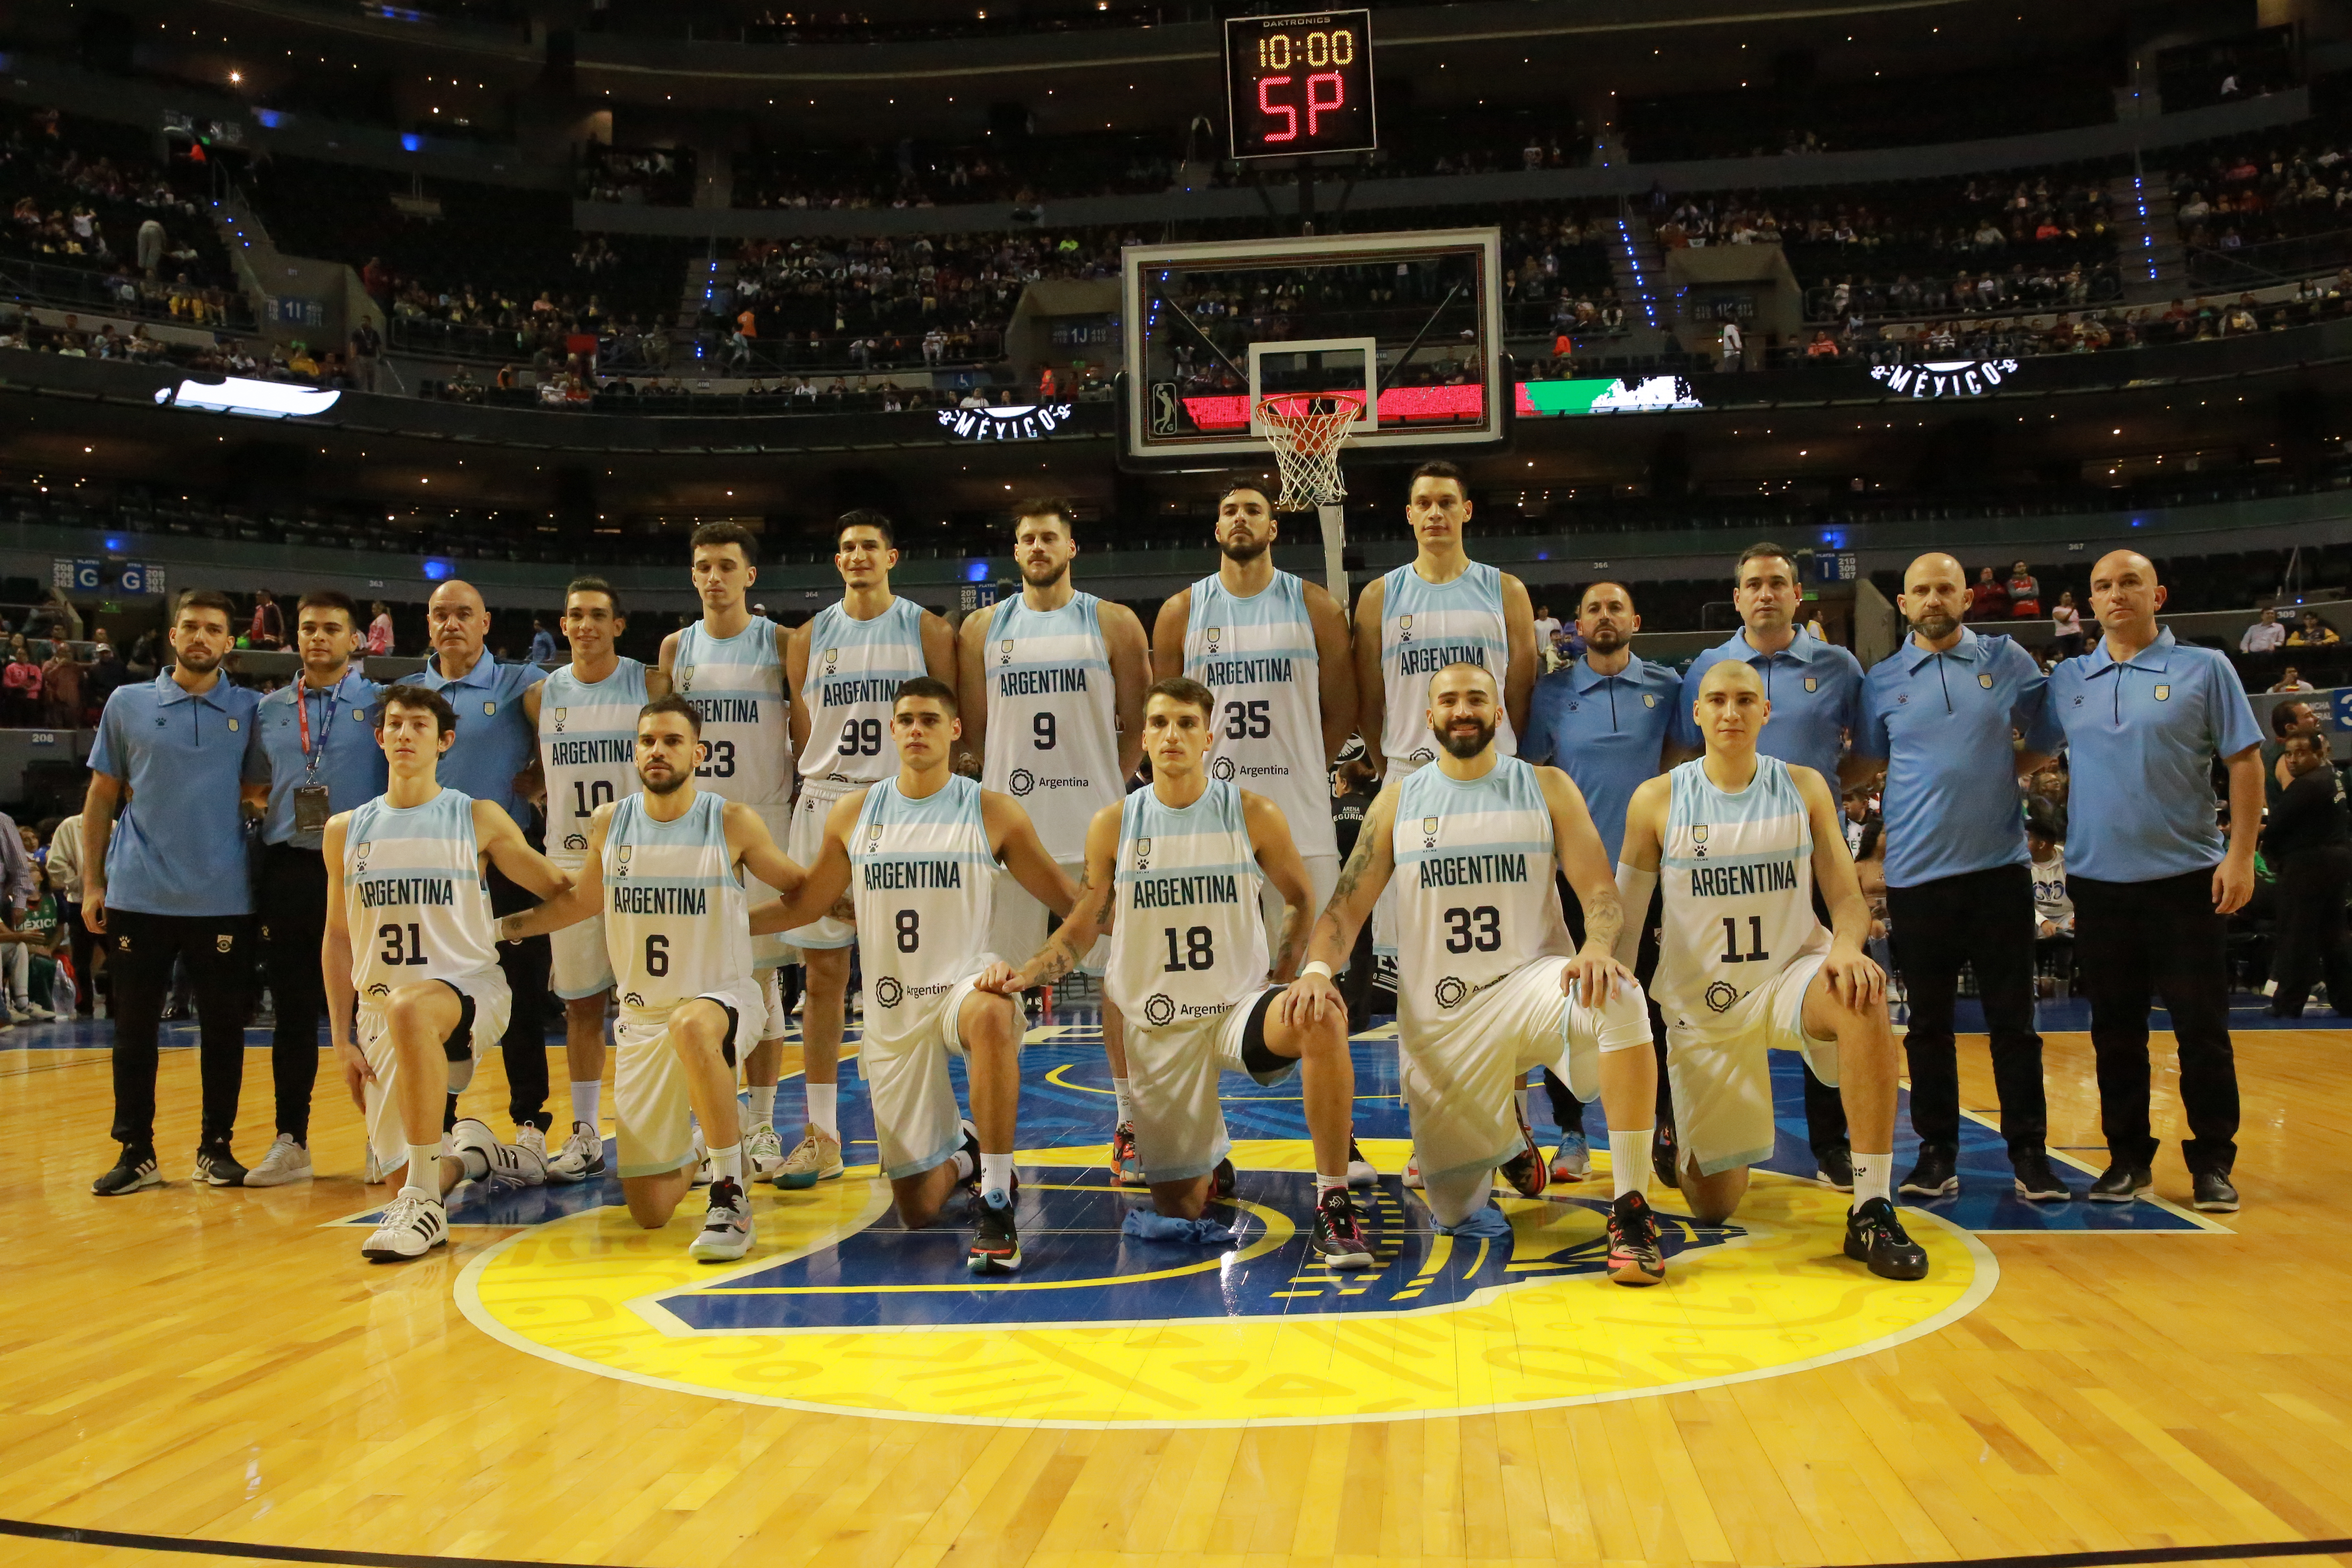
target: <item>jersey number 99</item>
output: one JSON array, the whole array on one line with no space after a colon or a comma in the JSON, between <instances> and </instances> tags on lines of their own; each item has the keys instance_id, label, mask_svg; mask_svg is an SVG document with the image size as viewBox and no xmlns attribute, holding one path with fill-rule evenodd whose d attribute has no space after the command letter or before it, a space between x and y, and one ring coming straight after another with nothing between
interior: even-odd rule
<instances>
[{"instance_id":1,"label":"jersey number 99","mask_svg":"<svg viewBox=\"0 0 2352 1568\"><path fill-rule=\"evenodd\" d=\"M849 720L845 722L837 748L838 754L845 756L878 755L882 750L883 724L879 719L869 718L865 720Z\"/></svg>"}]
</instances>

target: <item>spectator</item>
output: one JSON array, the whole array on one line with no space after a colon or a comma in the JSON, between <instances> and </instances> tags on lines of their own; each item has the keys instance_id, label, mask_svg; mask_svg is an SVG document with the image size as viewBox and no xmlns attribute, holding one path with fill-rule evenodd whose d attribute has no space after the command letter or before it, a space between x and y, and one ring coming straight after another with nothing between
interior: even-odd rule
<instances>
[{"instance_id":1,"label":"spectator","mask_svg":"<svg viewBox=\"0 0 2352 1568\"><path fill-rule=\"evenodd\" d=\"M248 632L249 647L257 649L278 649L284 647L284 618L269 590L258 589L255 595L255 605L250 620Z\"/></svg>"},{"instance_id":2,"label":"spectator","mask_svg":"<svg viewBox=\"0 0 2352 1568\"><path fill-rule=\"evenodd\" d=\"M1969 605L1966 618L1972 621L2005 619L2009 617L2010 597L2007 586L1995 579L1994 569L1989 566L1980 569L1979 581L1971 590Z\"/></svg>"},{"instance_id":3,"label":"spectator","mask_svg":"<svg viewBox=\"0 0 2352 1568\"><path fill-rule=\"evenodd\" d=\"M2273 807L2263 840L2265 859L2276 872L2277 948L2273 968L2275 983L2269 1012L2275 1017L2302 1017L2314 980L2324 973L2330 1000L2339 1016L2352 1014L2352 946L2346 931L2346 896L2352 880L2352 827L2347 827L2345 792L2323 736L2298 734L2288 739L2282 765L2292 779Z\"/></svg>"},{"instance_id":4,"label":"spectator","mask_svg":"<svg viewBox=\"0 0 2352 1568\"><path fill-rule=\"evenodd\" d=\"M2274 652L2286 643L2288 630L2280 623L2276 607L2265 605L2259 611L2257 620L2247 627L2240 641L2240 652L2251 655L2267 655Z\"/></svg>"},{"instance_id":5,"label":"spectator","mask_svg":"<svg viewBox=\"0 0 2352 1568\"><path fill-rule=\"evenodd\" d=\"M2083 624L2071 591L2062 591L2053 613L2054 633L2053 649L2058 658L2073 658L2081 654L2084 647Z\"/></svg>"},{"instance_id":6,"label":"spectator","mask_svg":"<svg viewBox=\"0 0 2352 1568\"><path fill-rule=\"evenodd\" d=\"M2029 801L2026 813L2026 832L2034 902L2038 972L2044 975L2065 976L2070 973L2075 915L2066 888L2063 816L2042 800Z\"/></svg>"},{"instance_id":7,"label":"spectator","mask_svg":"<svg viewBox=\"0 0 2352 1568\"><path fill-rule=\"evenodd\" d=\"M0 931L0 942L7 944L0 958L0 974L5 980L5 1011L12 1023L54 1020L58 1015L53 1008L53 983L57 969L55 955L64 934L60 930L58 904L39 868L43 851L38 832L28 826L16 830L28 859L36 868L34 889L13 931Z\"/></svg>"},{"instance_id":8,"label":"spectator","mask_svg":"<svg viewBox=\"0 0 2352 1568\"><path fill-rule=\"evenodd\" d=\"M546 615L542 613L534 616L532 635L528 658L530 664L544 666L555 662L558 658L556 641Z\"/></svg>"},{"instance_id":9,"label":"spectator","mask_svg":"<svg viewBox=\"0 0 2352 1568\"><path fill-rule=\"evenodd\" d=\"M1817 330L1811 342L1806 346L1805 356L1808 361L1833 360L1839 357L1840 351L1826 330Z\"/></svg>"},{"instance_id":10,"label":"spectator","mask_svg":"<svg viewBox=\"0 0 2352 1568\"><path fill-rule=\"evenodd\" d=\"M2341 639L2336 631L2321 618L2315 611L2305 609L2301 613L2300 623L2286 638L2287 646L2301 647L2326 647L2337 645Z\"/></svg>"},{"instance_id":11,"label":"spectator","mask_svg":"<svg viewBox=\"0 0 2352 1568\"><path fill-rule=\"evenodd\" d=\"M53 642L51 658L41 668L41 683L46 700L46 723L53 729L75 729L80 726L83 703L83 677L89 668L76 658L69 642Z\"/></svg>"},{"instance_id":12,"label":"spectator","mask_svg":"<svg viewBox=\"0 0 2352 1568\"><path fill-rule=\"evenodd\" d=\"M60 921L70 943L76 990L72 1009L79 1017L93 1017L98 986L97 975L102 954L97 939L83 923L80 900L82 884L80 806L79 801L51 833L43 866L48 886L58 900ZM61 1015L67 1010L60 997L47 1004Z\"/></svg>"},{"instance_id":13,"label":"spectator","mask_svg":"<svg viewBox=\"0 0 2352 1568\"><path fill-rule=\"evenodd\" d=\"M0 669L0 709L5 709L5 721L10 728L26 728L40 723L41 669L32 659L21 636L15 639L5 669Z\"/></svg>"},{"instance_id":14,"label":"spectator","mask_svg":"<svg viewBox=\"0 0 2352 1568\"><path fill-rule=\"evenodd\" d=\"M367 629L366 652L371 656L391 655L394 647L394 625L388 606L382 600L371 604L372 619Z\"/></svg>"},{"instance_id":15,"label":"spectator","mask_svg":"<svg viewBox=\"0 0 2352 1568\"><path fill-rule=\"evenodd\" d=\"M97 645L95 658L84 675L84 695L87 708L101 710L114 691L131 680L131 677L111 645L102 641Z\"/></svg>"},{"instance_id":16,"label":"spectator","mask_svg":"<svg viewBox=\"0 0 2352 1568\"><path fill-rule=\"evenodd\" d=\"M2041 611L2039 584L2025 562L2020 561L2014 563L2007 586L2010 602L2010 615L2011 618L2024 619L2039 617Z\"/></svg>"},{"instance_id":17,"label":"spectator","mask_svg":"<svg viewBox=\"0 0 2352 1568\"><path fill-rule=\"evenodd\" d=\"M1744 367L1744 338L1737 321L1726 321L1722 326L1720 369L1726 373L1738 372Z\"/></svg>"},{"instance_id":18,"label":"spectator","mask_svg":"<svg viewBox=\"0 0 2352 1568\"><path fill-rule=\"evenodd\" d=\"M2273 693L2292 693L2307 692L2316 689L2311 682L2303 679L2297 667L2289 664L2283 670L2280 679L2267 689Z\"/></svg>"},{"instance_id":19,"label":"spectator","mask_svg":"<svg viewBox=\"0 0 2352 1568\"><path fill-rule=\"evenodd\" d=\"M1561 624L1550 612L1548 605L1541 605L1537 608L1534 625L1534 632L1538 647L1548 647L1561 628Z\"/></svg>"}]
</instances>

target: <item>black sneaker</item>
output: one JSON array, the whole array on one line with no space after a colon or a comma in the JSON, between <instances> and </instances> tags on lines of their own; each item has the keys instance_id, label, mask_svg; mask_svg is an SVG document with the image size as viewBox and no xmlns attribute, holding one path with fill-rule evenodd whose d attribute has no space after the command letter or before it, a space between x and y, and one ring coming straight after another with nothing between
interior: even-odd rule
<instances>
[{"instance_id":1,"label":"black sneaker","mask_svg":"<svg viewBox=\"0 0 2352 1568\"><path fill-rule=\"evenodd\" d=\"M1523 1141L1522 1149L1499 1167L1500 1175L1519 1195L1531 1199L1540 1196L1549 1184L1549 1167L1527 1122L1522 1118L1519 1122Z\"/></svg>"},{"instance_id":2,"label":"black sneaker","mask_svg":"<svg viewBox=\"0 0 2352 1568\"><path fill-rule=\"evenodd\" d=\"M1229 1200L1234 1196L1236 1186L1236 1171L1229 1157L1220 1161L1213 1173L1213 1191L1216 1197L1222 1200Z\"/></svg>"},{"instance_id":3,"label":"black sneaker","mask_svg":"<svg viewBox=\"0 0 2352 1568\"><path fill-rule=\"evenodd\" d=\"M2092 1185L2088 1193L2089 1201L2106 1203L2129 1203L2153 1188L2151 1169L2146 1164L2126 1164L2119 1161L2111 1165Z\"/></svg>"},{"instance_id":4,"label":"black sneaker","mask_svg":"<svg viewBox=\"0 0 2352 1568\"><path fill-rule=\"evenodd\" d=\"M980 1202L977 1229L968 1253L968 1268L975 1274L1009 1273L1019 1270L1022 1258L1012 1201L997 1202L984 1194Z\"/></svg>"},{"instance_id":5,"label":"black sneaker","mask_svg":"<svg viewBox=\"0 0 2352 1568\"><path fill-rule=\"evenodd\" d=\"M1850 1147L1842 1145L1824 1155L1817 1155L1817 1169L1815 1180L1840 1192L1850 1193L1853 1190L1853 1170Z\"/></svg>"},{"instance_id":6,"label":"black sneaker","mask_svg":"<svg viewBox=\"0 0 2352 1568\"><path fill-rule=\"evenodd\" d=\"M163 1183L153 1150L125 1146L121 1149L117 1163L91 1184L93 1194L102 1196L121 1195L147 1188L160 1186Z\"/></svg>"},{"instance_id":7,"label":"black sneaker","mask_svg":"<svg viewBox=\"0 0 2352 1568\"><path fill-rule=\"evenodd\" d=\"M1608 1240L1607 1267L1610 1279L1617 1284L1636 1287L1650 1286L1664 1281L1665 1268L1659 1245L1659 1230L1654 1212L1639 1194L1629 1193L1615 1199L1607 1225Z\"/></svg>"},{"instance_id":8,"label":"black sneaker","mask_svg":"<svg viewBox=\"0 0 2352 1568\"><path fill-rule=\"evenodd\" d=\"M2015 1177L2015 1195L2029 1202L2048 1202L2060 1203L2071 1201L2075 1194L2053 1172L2045 1152L2036 1149L2014 1153L2011 1161Z\"/></svg>"},{"instance_id":9,"label":"black sneaker","mask_svg":"<svg viewBox=\"0 0 2352 1568\"><path fill-rule=\"evenodd\" d=\"M193 1179L199 1184L224 1187L242 1186L247 1171L233 1157L227 1139L202 1141L196 1154Z\"/></svg>"},{"instance_id":10,"label":"black sneaker","mask_svg":"<svg viewBox=\"0 0 2352 1568\"><path fill-rule=\"evenodd\" d=\"M1904 1195L1934 1198L1956 1195L1960 1190L1956 1170L1956 1151L1941 1146L1922 1144L1914 1168L1901 1181L1897 1191Z\"/></svg>"},{"instance_id":11,"label":"black sneaker","mask_svg":"<svg viewBox=\"0 0 2352 1568\"><path fill-rule=\"evenodd\" d=\"M1871 1272L1883 1278L1899 1280L1916 1280L1925 1277L1929 1267L1925 1250L1908 1237L1890 1200L1874 1197L1849 1212L1844 1250L1849 1258L1866 1262Z\"/></svg>"},{"instance_id":12,"label":"black sneaker","mask_svg":"<svg viewBox=\"0 0 2352 1568\"><path fill-rule=\"evenodd\" d=\"M2193 1177L2193 1203L2196 1209L2204 1212L2235 1213L2241 1206L2238 1193L2226 1173L2208 1171L2196 1173Z\"/></svg>"},{"instance_id":13,"label":"black sneaker","mask_svg":"<svg viewBox=\"0 0 2352 1568\"><path fill-rule=\"evenodd\" d=\"M1371 1248L1348 1188L1342 1186L1327 1189L1318 1201L1311 1244L1316 1261L1335 1268L1352 1269L1371 1268L1374 1261Z\"/></svg>"},{"instance_id":14,"label":"black sneaker","mask_svg":"<svg viewBox=\"0 0 2352 1568\"><path fill-rule=\"evenodd\" d=\"M1652 1145L1652 1156L1654 1177L1662 1186L1671 1189L1679 1189L1679 1152L1675 1128L1672 1121L1661 1119L1654 1126Z\"/></svg>"}]
</instances>

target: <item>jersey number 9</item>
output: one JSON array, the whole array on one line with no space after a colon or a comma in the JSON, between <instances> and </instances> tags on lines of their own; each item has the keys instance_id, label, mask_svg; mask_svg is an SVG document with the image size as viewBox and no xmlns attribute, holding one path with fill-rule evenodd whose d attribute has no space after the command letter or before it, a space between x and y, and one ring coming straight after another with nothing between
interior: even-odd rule
<instances>
[{"instance_id":1,"label":"jersey number 9","mask_svg":"<svg viewBox=\"0 0 2352 1568\"><path fill-rule=\"evenodd\" d=\"M1043 751L1055 749L1056 742L1056 717L1051 711L1040 711L1033 714L1033 742L1034 750Z\"/></svg>"}]
</instances>

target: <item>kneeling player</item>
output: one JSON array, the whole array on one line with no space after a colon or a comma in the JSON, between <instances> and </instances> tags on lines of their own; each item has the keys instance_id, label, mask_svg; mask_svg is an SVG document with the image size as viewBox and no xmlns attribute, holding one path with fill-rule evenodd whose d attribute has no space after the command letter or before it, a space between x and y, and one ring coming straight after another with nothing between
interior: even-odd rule
<instances>
[{"instance_id":1,"label":"kneeling player","mask_svg":"<svg viewBox=\"0 0 2352 1568\"><path fill-rule=\"evenodd\" d=\"M496 1046L504 1034L512 999L498 962L485 866L492 863L517 884L547 898L570 887L568 876L534 850L502 808L437 784L437 760L455 738L456 714L440 693L404 683L383 692L378 737L389 763L386 794L328 822L321 847L329 879L322 968L333 1045L353 1099L364 1111L373 1163L386 1172L406 1165L404 1185L362 1252L377 1262L420 1257L448 1239L443 1197L462 1180L490 1176L536 1186L545 1179L544 1161L533 1151L499 1143L484 1123L468 1118L452 1129L445 1155L441 1127L446 1096L463 1090L481 1049Z\"/></svg>"},{"instance_id":2,"label":"kneeling player","mask_svg":"<svg viewBox=\"0 0 2352 1568\"><path fill-rule=\"evenodd\" d=\"M1262 874L1287 908L1273 978L1285 983L1296 973L1312 914L1308 878L1282 813L1268 799L1208 777L1202 763L1213 742L1214 694L1195 681L1174 677L1148 692L1141 740L1153 767L1152 784L1095 815L1087 833L1085 877L1070 920L1011 981L1013 990L1049 982L1076 967L1107 910L1116 913L1107 988L1127 1019L1126 1050L1135 1144L1158 1211L1196 1218L1212 1196L1230 1194L1229 1141L1217 1090L1223 1070L1244 1071L1263 1086L1285 1078L1302 1060L1306 1115L1316 1152L1318 1207L1313 1244L1319 1261L1342 1268L1370 1268L1374 1260L1348 1191L1353 1085L1345 1016L1297 1019L1276 1016L1257 882Z\"/></svg>"},{"instance_id":3,"label":"kneeling player","mask_svg":"<svg viewBox=\"0 0 2352 1568\"><path fill-rule=\"evenodd\" d=\"M754 974L744 880L747 875L783 890L798 889L802 873L777 847L757 810L696 788L693 774L703 755L698 710L674 694L643 705L635 719L635 768L644 791L594 809L582 881L562 896L500 921L500 939L514 941L603 916L603 943L621 994L614 1101L619 1173L631 1215L646 1229L666 1226L695 1178L694 1121L698 1120L708 1143L712 1175L704 1226L688 1250L703 1262L743 1258L754 1240L735 1089L735 1064L767 1016L763 988Z\"/></svg>"},{"instance_id":4,"label":"kneeling player","mask_svg":"<svg viewBox=\"0 0 2352 1568\"><path fill-rule=\"evenodd\" d=\"M1397 887L1401 1078L1426 1201L1440 1227L1461 1227L1486 1206L1495 1172L1509 1163L1541 1172L1541 1155L1517 1113L1515 1088L1527 1069L1549 1065L1587 1101L1597 1089L1608 1119L1616 1195L1609 1221L1608 1274L1621 1285L1654 1285L1665 1278L1655 1219L1645 1200L1656 1075L1643 991L1612 952L1623 920L1601 840L1577 788L1565 773L1500 754L1493 745L1502 710L1495 678L1481 666L1455 663L1431 678L1426 721L1442 747L1434 763L1384 788L1372 804L1330 904L1316 925L1306 969L1282 1004L1286 1016L1305 1020L1346 1016L1346 1004L1329 980L1393 875ZM1554 888L1555 865L1580 899L1588 935L1581 950L1572 947Z\"/></svg>"},{"instance_id":5,"label":"kneeling player","mask_svg":"<svg viewBox=\"0 0 2352 1568\"><path fill-rule=\"evenodd\" d=\"M1903 1228L1889 1194L1898 1059L1885 1000L1885 974L1863 952L1870 918L1843 837L1837 795L1816 771L1758 753L1756 741L1771 710L1759 677L1745 661L1727 659L1708 668L1693 704L1706 754L1638 786L1629 808L1620 879L1628 907L1645 905L1663 875L1664 931L1654 982L1668 1026L1668 1060L1681 1148L1681 1192L1701 1221L1714 1224L1732 1215L1748 1186L1748 1167L1769 1155L1777 1139L1768 1048L1800 1050L1821 1080L1839 1089L1852 1131L1855 1180L1844 1249L1879 1276L1900 1280L1925 1277L1927 1258ZM1811 903L1817 878L1835 925L1824 931Z\"/></svg>"},{"instance_id":6,"label":"kneeling player","mask_svg":"<svg viewBox=\"0 0 2352 1568\"><path fill-rule=\"evenodd\" d=\"M904 1226L928 1225L959 1184L976 1181L980 1215L967 1260L973 1272L1014 1271L1021 1259L1013 1207L1013 1155L1022 1023L1017 1004L1003 992L1011 972L984 951L999 865L1058 918L1069 911L1076 889L1045 850L1027 815L1014 800L952 773L951 759L961 730L953 689L934 678L919 677L899 684L890 721L900 763L897 778L851 791L831 806L816 856L796 897L762 903L751 915L753 933L796 929L830 913L855 882L854 912L867 997L859 1060L869 1090L882 1165ZM973 1119L961 1121L949 1071L949 1053L964 1056Z\"/></svg>"}]
</instances>

